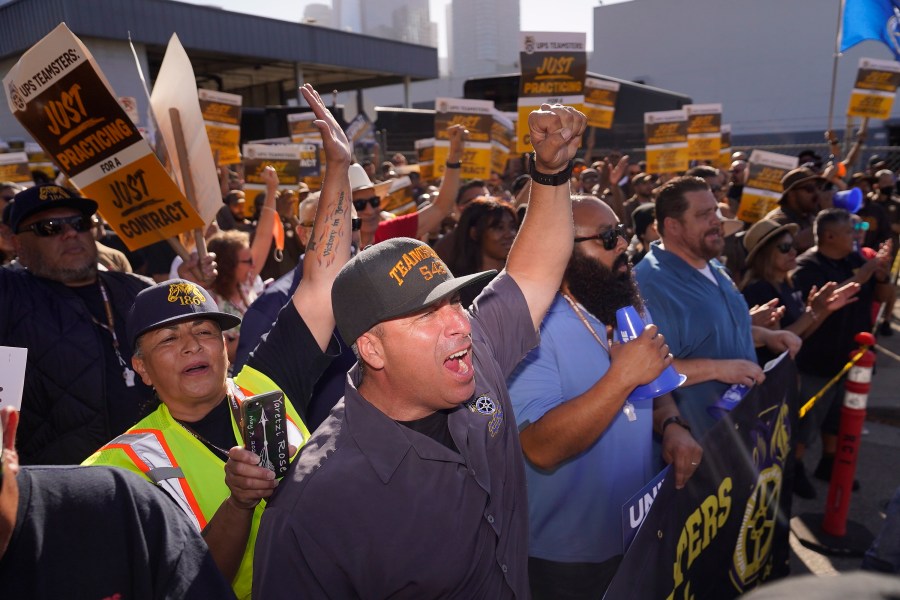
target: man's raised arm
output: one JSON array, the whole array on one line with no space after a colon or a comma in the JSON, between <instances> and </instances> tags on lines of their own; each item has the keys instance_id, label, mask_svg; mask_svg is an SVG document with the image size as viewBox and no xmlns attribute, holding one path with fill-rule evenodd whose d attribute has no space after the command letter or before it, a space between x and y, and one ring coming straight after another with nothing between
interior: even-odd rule
<instances>
[{"instance_id":1,"label":"man's raised arm","mask_svg":"<svg viewBox=\"0 0 900 600\"><path fill-rule=\"evenodd\" d=\"M343 265L349 260L351 237L351 195L348 171L351 158L351 147L345 134L312 86L306 83L300 90L316 117L314 123L321 133L326 160L326 171L312 233L305 254L302 280L293 296L294 305L323 351L327 348L335 326L331 297L332 284Z\"/></svg>"},{"instance_id":2,"label":"man's raised arm","mask_svg":"<svg viewBox=\"0 0 900 600\"><path fill-rule=\"evenodd\" d=\"M417 237L420 237L436 229L441 222L453 209L459 191L461 178L461 167L446 167L437 198L433 203L418 211ZM447 131L450 147L446 163L459 165L462 161L465 142L468 131L461 125L457 124L449 126Z\"/></svg>"},{"instance_id":3,"label":"man's raised arm","mask_svg":"<svg viewBox=\"0 0 900 600\"><path fill-rule=\"evenodd\" d=\"M579 149L587 118L574 108L558 105L542 105L540 110L532 112L529 117L529 130L535 153L533 180L525 219L508 257L505 270L513 277L525 296L535 329L537 330L559 287L574 244L574 232L570 193L571 161ZM551 176L564 171L555 184L540 183L541 175Z\"/></svg>"}]
</instances>

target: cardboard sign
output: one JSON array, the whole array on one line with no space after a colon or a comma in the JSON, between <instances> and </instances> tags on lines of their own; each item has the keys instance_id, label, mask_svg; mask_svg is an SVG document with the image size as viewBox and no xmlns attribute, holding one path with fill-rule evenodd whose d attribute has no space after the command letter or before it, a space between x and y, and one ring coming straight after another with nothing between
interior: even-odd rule
<instances>
[{"instance_id":1,"label":"cardboard sign","mask_svg":"<svg viewBox=\"0 0 900 600\"><path fill-rule=\"evenodd\" d=\"M721 144L721 126L722 104L694 104L685 106L688 122L687 128L688 140L688 154L689 160L704 161L715 161L719 159Z\"/></svg>"},{"instance_id":2,"label":"cardboard sign","mask_svg":"<svg viewBox=\"0 0 900 600\"><path fill-rule=\"evenodd\" d=\"M254 184L261 185L265 190L265 182L262 177L262 172L267 165L273 167L278 175L279 189L294 189L305 177L316 176L319 171L319 148L314 144L290 144L276 145L244 144L243 149L244 178L246 184Z\"/></svg>"},{"instance_id":3,"label":"cardboard sign","mask_svg":"<svg viewBox=\"0 0 900 600\"><path fill-rule=\"evenodd\" d=\"M644 123L646 146L647 172L659 174L685 171L688 167L687 116L686 111L682 109L669 111L647 112L644 116Z\"/></svg>"},{"instance_id":4,"label":"cardboard sign","mask_svg":"<svg viewBox=\"0 0 900 600\"><path fill-rule=\"evenodd\" d=\"M7 153L0 154L0 181L5 181L19 183L28 183L32 181L28 160L28 155L24 152Z\"/></svg>"},{"instance_id":5,"label":"cardboard sign","mask_svg":"<svg viewBox=\"0 0 900 600\"><path fill-rule=\"evenodd\" d=\"M0 346L0 408L11 406L18 412L21 408L27 359L27 348Z\"/></svg>"},{"instance_id":6,"label":"cardboard sign","mask_svg":"<svg viewBox=\"0 0 900 600\"><path fill-rule=\"evenodd\" d=\"M443 177L450 146L447 130L451 125L461 125L469 131L469 136L463 153L461 178L466 179L487 179L490 175L492 160L492 150L491 137L494 119L494 101L457 99L440 97L435 100L436 109L435 116L434 178Z\"/></svg>"},{"instance_id":7,"label":"cardboard sign","mask_svg":"<svg viewBox=\"0 0 900 600\"><path fill-rule=\"evenodd\" d=\"M749 223L753 223L761 219L777 206L783 190L781 179L791 170L797 167L798 157L757 150L753 150L750 156L748 167L748 178L743 190L737 216L741 220Z\"/></svg>"},{"instance_id":8,"label":"cardboard sign","mask_svg":"<svg viewBox=\"0 0 900 600\"><path fill-rule=\"evenodd\" d=\"M517 152L528 152L532 150L528 126L528 115L545 103L550 104L560 103L583 110L587 66L586 33L545 32L522 32L520 54L521 76L518 101Z\"/></svg>"},{"instance_id":9,"label":"cardboard sign","mask_svg":"<svg viewBox=\"0 0 900 600\"><path fill-rule=\"evenodd\" d=\"M345 133L348 139L354 146L363 142L372 136L373 126L371 122L365 113L360 112L353 118L346 128Z\"/></svg>"},{"instance_id":10,"label":"cardboard sign","mask_svg":"<svg viewBox=\"0 0 900 600\"><path fill-rule=\"evenodd\" d=\"M731 155L733 150L731 136L732 133L730 124L722 124L720 132L720 153L717 166L721 169L727 170L730 169L731 163Z\"/></svg>"},{"instance_id":11,"label":"cardboard sign","mask_svg":"<svg viewBox=\"0 0 900 600\"><path fill-rule=\"evenodd\" d=\"M213 155L218 154L218 165L225 165L241 163L240 148L240 126L242 97L239 95L204 89L198 89L199 104Z\"/></svg>"},{"instance_id":12,"label":"cardboard sign","mask_svg":"<svg viewBox=\"0 0 900 600\"><path fill-rule=\"evenodd\" d=\"M133 250L202 226L203 222L165 170L122 107L89 51L65 25L61 24L24 54L3 80L4 89L12 113L84 195L98 202L102 216L118 234L129 249Z\"/></svg>"},{"instance_id":13,"label":"cardboard sign","mask_svg":"<svg viewBox=\"0 0 900 600\"><path fill-rule=\"evenodd\" d=\"M195 77L191 63L177 36L172 34L151 95L151 105L158 130L164 139L173 173L182 190L187 190L182 177L183 172L178 155L170 112L172 108L177 109L179 113L192 181L195 206L205 224L212 223L222 205L217 171L200 107Z\"/></svg>"},{"instance_id":14,"label":"cardboard sign","mask_svg":"<svg viewBox=\"0 0 900 600\"><path fill-rule=\"evenodd\" d=\"M307 112L303 113L292 113L287 115L288 126L292 143L317 143L321 144L321 135L318 129L314 124L316 117L312 112Z\"/></svg>"},{"instance_id":15,"label":"cardboard sign","mask_svg":"<svg viewBox=\"0 0 900 600\"><path fill-rule=\"evenodd\" d=\"M861 58L855 84L852 91L847 114L853 116L883 119L889 118L897 87L900 82L900 64L896 61Z\"/></svg>"},{"instance_id":16,"label":"cardboard sign","mask_svg":"<svg viewBox=\"0 0 900 600\"><path fill-rule=\"evenodd\" d=\"M511 156L510 152L514 147L515 138L514 131L514 123L500 111L494 111L491 132L491 142L492 146L491 155L491 170L503 175L506 171L506 166Z\"/></svg>"},{"instance_id":17,"label":"cardboard sign","mask_svg":"<svg viewBox=\"0 0 900 600\"><path fill-rule=\"evenodd\" d=\"M428 180L435 179L434 172L434 150L435 138L427 138L414 141L414 145L417 155L417 162L420 168L420 175L423 180Z\"/></svg>"},{"instance_id":18,"label":"cardboard sign","mask_svg":"<svg viewBox=\"0 0 900 600\"><path fill-rule=\"evenodd\" d=\"M619 83L588 77L585 81L585 88L584 111L587 117L587 125L603 129L610 129L612 125L616 103L620 87Z\"/></svg>"}]
</instances>

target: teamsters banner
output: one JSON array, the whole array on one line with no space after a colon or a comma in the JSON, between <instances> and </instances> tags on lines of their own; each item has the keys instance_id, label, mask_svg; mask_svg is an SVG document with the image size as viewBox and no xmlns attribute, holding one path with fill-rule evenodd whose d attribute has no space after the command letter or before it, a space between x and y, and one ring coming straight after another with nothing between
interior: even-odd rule
<instances>
[{"instance_id":1,"label":"teamsters banner","mask_svg":"<svg viewBox=\"0 0 900 600\"><path fill-rule=\"evenodd\" d=\"M520 52L521 79L518 101L517 152L532 152L528 123L528 115L545 103L550 104L558 103L575 107L579 110L583 110L585 77L587 70L586 45L586 33L534 32L521 32L522 45Z\"/></svg>"},{"instance_id":2,"label":"teamsters banner","mask_svg":"<svg viewBox=\"0 0 900 600\"><path fill-rule=\"evenodd\" d=\"M131 251L202 226L203 221L178 188L122 107L89 51L63 22L25 53L2 81L11 112L84 195L98 202L101 213Z\"/></svg>"},{"instance_id":3,"label":"teamsters banner","mask_svg":"<svg viewBox=\"0 0 900 600\"><path fill-rule=\"evenodd\" d=\"M790 442L797 397L791 390L796 380L796 368L792 360L782 360L767 376L763 384L754 388L735 409L715 425L701 442L704 452L701 464L683 489L675 490L673 477L666 477L607 591L605 598L722 600L736 597L766 581L782 568L788 554L787 543L790 490L782 487L792 446Z\"/></svg>"}]
</instances>

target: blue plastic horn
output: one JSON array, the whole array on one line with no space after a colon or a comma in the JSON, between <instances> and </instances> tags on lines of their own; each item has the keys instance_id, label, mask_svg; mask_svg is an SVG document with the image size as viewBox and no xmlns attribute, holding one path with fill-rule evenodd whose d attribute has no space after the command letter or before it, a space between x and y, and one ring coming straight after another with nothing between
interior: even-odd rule
<instances>
[{"instance_id":1,"label":"blue plastic horn","mask_svg":"<svg viewBox=\"0 0 900 600\"><path fill-rule=\"evenodd\" d=\"M674 368L670 365L654 380L647 384L635 388L628 397L628 401L640 401L655 398L665 394L681 386L688 379L685 375L677 373ZM616 315L618 336L622 343L630 342L640 336L646 325L636 310L633 306L627 306L617 310Z\"/></svg>"},{"instance_id":2,"label":"blue plastic horn","mask_svg":"<svg viewBox=\"0 0 900 600\"><path fill-rule=\"evenodd\" d=\"M836 192L833 196L833 207L844 209L851 213L855 214L861 208L863 199L862 192L859 188L855 187L847 190Z\"/></svg>"}]
</instances>

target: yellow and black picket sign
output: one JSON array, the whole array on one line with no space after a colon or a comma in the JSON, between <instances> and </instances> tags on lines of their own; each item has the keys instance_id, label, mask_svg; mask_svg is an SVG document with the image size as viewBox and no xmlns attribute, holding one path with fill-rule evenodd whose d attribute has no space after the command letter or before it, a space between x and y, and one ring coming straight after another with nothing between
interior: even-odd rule
<instances>
[{"instance_id":1,"label":"yellow and black picket sign","mask_svg":"<svg viewBox=\"0 0 900 600\"><path fill-rule=\"evenodd\" d=\"M722 104L695 104L684 106L687 113L688 155L690 161L716 161L720 158L722 108Z\"/></svg>"},{"instance_id":2,"label":"yellow and black picket sign","mask_svg":"<svg viewBox=\"0 0 900 600\"><path fill-rule=\"evenodd\" d=\"M420 168L419 172L422 179L427 181L435 178L434 160L435 142L434 138L415 140L414 146L417 154L417 162Z\"/></svg>"},{"instance_id":3,"label":"yellow and black picket sign","mask_svg":"<svg viewBox=\"0 0 900 600\"><path fill-rule=\"evenodd\" d=\"M305 113L292 113L287 116L288 126L292 143L316 143L321 144L321 135L317 127L314 125L315 115L309 111Z\"/></svg>"},{"instance_id":4,"label":"yellow and black picket sign","mask_svg":"<svg viewBox=\"0 0 900 600\"><path fill-rule=\"evenodd\" d=\"M644 114L644 126L646 146L647 171L655 174L680 172L688 169L687 115L684 109L679 110L648 112Z\"/></svg>"},{"instance_id":5,"label":"yellow and black picket sign","mask_svg":"<svg viewBox=\"0 0 900 600\"><path fill-rule=\"evenodd\" d=\"M739 219L749 223L753 223L759 220L776 207L782 194L783 187L781 183L782 178L792 169L797 168L797 157L759 150L755 150L751 153L748 169L748 178L744 186L737 215Z\"/></svg>"},{"instance_id":6,"label":"yellow and black picket sign","mask_svg":"<svg viewBox=\"0 0 900 600\"><path fill-rule=\"evenodd\" d=\"M29 167L28 156L25 152L0 153L0 181L19 183L26 183L32 180Z\"/></svg>"},{"instance_id":7,"label":"yellow and black picket sign","mask_svg":"<svg viewBox=\"0 0 900 600\"><path fill-rule=\"evenodd\" d=\"M616 103L620 87L620 83L591 77L587 77L585 81L585 88L584 111L587 118L587 125L603 129L610 129L613 123Z\"/></svg>"},{"instance_id":8,"label":"yellow and black picket sign","mask_svg":"<svg viewBox=\"0 0 900 600\"><path fill-rule=\"evenodd\" d=\"M436 98L434 160L434 178L443 177L450 146L447 129L453 125L460 125L469 131L463 156L461 177L465 179L484 179L490 176L492 161L492 149L491 138L494 119L494 106L492 101L448 98Z\"/></svg>"},{"instance_id":9,"label":"yellow and black picket sign","mask_svg":"<svg viewBox=\"0 0 900 600\"><path fill-rule=\"evenodd\" d=\"M218 156L220 166L241 163L240 148L240 126L242 97L239 95L204 89L198 89L199 103L213 154Z\"/></svg>"},{"instance_id":10,"label":"yellow and black picket sign","mask_svg":"<svg viewBox=\"0 0 900 600\"><path fill-rule=\"evenodd\" d=\"M119 235L131 251L204 225L202 220L167 173L122 107L89 51L63 23L26 52L3 80L10 109L18 120L76 186L88 197L97 201L103 217Z\"/></svg>"},{"instance_id":11,"label":"yellow and black picket sign","mask_svg":"<svg viewBox=\"0 0 900 600\"><path fill-rule=\"evenodd\" d=\"M532 150L528 126L528 115L545 103L570 105L582 111L584 102L584 88L587 69L586 44L586 33L546 32L522 32L520 52L521 77L517 109L517 152L528 152Z\"/></svg>"},{"instance_id":12,"label":"yellow and black picket sign","mask_svg":"<svg viewBox=\"0 0 900 600\"><path fill-rule=\"evenodd\" d=\"M732 141L731 137L732 133L730 124L722 124L720 132L720 151L719 158L716 165L721 169L726 170L730 169L732 149Z\"/></svg>"},{"instance_id":13,"label":"yellow and black picket sign","mask_svg":"<svg viewBox=\"0 0 900 600\"><path fill-rule=\"evenodd\" d=\"M855 84L851 94L847 115L854 116L883 119L889 118L897 87L900 82L900 62L867 58L861 58Z\"/></svg>"}]
</instances>

